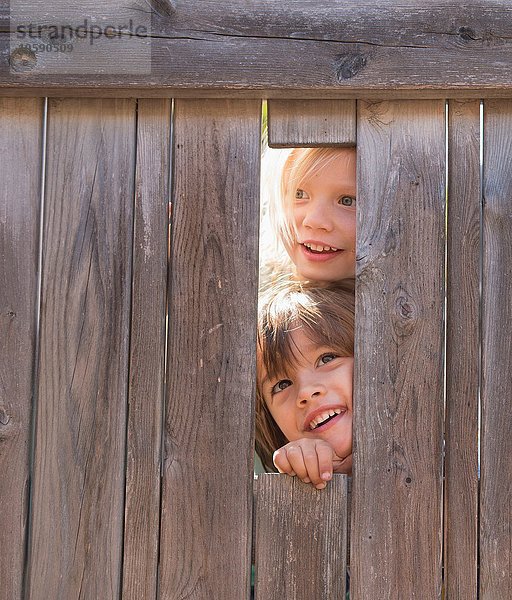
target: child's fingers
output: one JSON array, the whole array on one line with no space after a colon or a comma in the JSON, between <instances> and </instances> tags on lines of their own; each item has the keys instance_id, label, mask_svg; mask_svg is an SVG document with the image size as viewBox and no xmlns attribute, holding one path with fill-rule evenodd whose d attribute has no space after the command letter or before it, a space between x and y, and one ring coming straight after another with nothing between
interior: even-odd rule
<instances>
[{"instance_id":1,"label":"child's fingers","mask_svg":"<svg viewBox=\"0 0 512 600\"><path fill-rule=\"evenodd\" d=\"M329 444L319 444L316 449L320 481L322 482L326 482L332 479L333 469L333 451Z\"/></svg>"},{"instance_id":2,"label":"child's fingers","mask_svg":"<svg viewBox=\"0 0 512 600\"><path fill-rule=\"evenodd\" d=\"M306 466L311 483L318 489L323 489L332 478L333 461L332 458L332 448L328 444L321 442L317 442L313 447L303 448L303 453Z\"/></svg>"},{"instance_id":3,"label":"child's fingers","mask_svg":"<svg viewBox=\"0 0 512 600\"><path fill-rule=\"evenodd\" d=\"M306 483L309 483L310 481L305 463L303 454L303 450L299 444L288 444L283 448L286 452L287 458L291 467L294 472L300 479Z\"/></svg>"},{"instance_id":4,"label":"child's fingers","mask_svg":"<svg viewBox=\"0 0 512 600\"><path fill-rule=\"evenodd\" d=\"M295 473L288 459L287 453L285 447L283 447L274 452L273 457L273 461L275 466L280 473L284 473L294 477Z\"/></svg>"},{"instance_id":5,"label":"child's fingers","mask_svg":"<svg viewBox=\"0 0 512 600\"><path fill-rule=\"evenodd\" d=\"M300 478L306 483L310 483L318 489L323 489L327 483L322 477L319 468L318 454L317 452L318 448L316 444L302 444L297 450L293 449L292 453L289 453L288 457L292 467Z\"/></svg>"},{"instance_id":6,"label":"child's fingers","mask_svg":"<svg viewBox=\"0 0 512 600\"><path fill-rule=\"evenodd\" d=\"M310 483L318 489L323 489L332 477L333 469L333 452L330 445L317 439L302 439L295 442L291 442L276 451L273 456L274 463L279 472L291 475L297 475L304 483ZM338 465L344 461L335 455Z\"/></svg>"}]
</instances>

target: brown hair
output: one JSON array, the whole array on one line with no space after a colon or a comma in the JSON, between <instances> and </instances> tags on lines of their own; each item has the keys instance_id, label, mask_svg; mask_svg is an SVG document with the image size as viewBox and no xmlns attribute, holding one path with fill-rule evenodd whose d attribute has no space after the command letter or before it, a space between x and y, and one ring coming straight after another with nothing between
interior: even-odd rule
<instances>
[{"instance_id":1,"label":"brown hair","mask_svg":"<svg viewBox=\"0 0 512 600\"><path fill-rule=\"evenodd\" d=\"M300 326L309 338L320 346L330 346L342 356L352 356L354 352L354 290L352 281L344 281L324 287L313 287L309 284L301 282L288 282L266 293L260 300L258 320L258 344L257 348L258 366L256 408L256 450L266 469L274 470L272 458L273 452L288 442L275 422L264 400L261 388L263 369L272 378L277 376L296 360L293 342L289 333Z\"/></svg>"}]
</instances>

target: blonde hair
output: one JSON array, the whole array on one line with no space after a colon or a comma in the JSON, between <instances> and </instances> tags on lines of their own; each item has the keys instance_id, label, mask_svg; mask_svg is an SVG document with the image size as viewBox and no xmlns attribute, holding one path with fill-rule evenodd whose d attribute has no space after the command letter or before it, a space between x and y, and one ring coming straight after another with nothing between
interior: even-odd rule
<instances>
[{"instance_id":1,"label":"blonde hair","mask_svg":"<svg viewBox=\"0 0 512 600\"><path fill-rule=\"evenodd\" d=\"M301 182L349 150L355 151L355 147L325 147L321 148L295 148L280 150L266 150L263 155L262 166L262 234L260 238L261 271L260 278L260 287L263 291L283 275L287 278L294 278L294 266L286 251L295 241L297 237L293 220L292 211L296 191ZM267 237L272 234L272 240Z\"/></svg>"},{"instance_id":2,"label":"blonde hair","mask_svg":"<svg viewBox=\"0 0 512 600\"><path fill-rule=\"evenodd\" d=\"M263 398L261 383L264 369L270 378L276 377L296 361L296 350L289 334L298 327L302 328L309 339L320 346L328 346L343 356L352 356L354 351L354 290L352 280L320 288L299 282L290 282L270 291L261 298L258 319L258 343L257 347L258 367L256 405L256 450L266 469L274 470L272 459L273 452L288 442L275 422Z\"/></svg>"}]
</instances>

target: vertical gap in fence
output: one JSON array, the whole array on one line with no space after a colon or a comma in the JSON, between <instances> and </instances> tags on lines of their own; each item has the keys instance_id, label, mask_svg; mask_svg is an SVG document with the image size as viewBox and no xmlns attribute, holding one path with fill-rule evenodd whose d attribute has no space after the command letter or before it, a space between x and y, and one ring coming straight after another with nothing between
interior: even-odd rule
<instances>
[{"instance_id":1,"label":"vertical gap in fence","mask_svg":"<svg viewBox=\"0 0 512 600\"><path fill-rule=\"evenodd\" d=\"M442 489L444 293L445 183L445 104L443 100L419 101L358 102L358 210L356 312L356 355L354 413L354 465L351 540L351 595L354 600L370 598L414 598L419 592L426 598L440 598L442 581Z\"/></svg>"},{"instance_id":2,"label":"vertical gap in fence","mask_svg":"<svg viewBox=\"0 0 512 600\"><path fill-rule=\"evenodd\" d=\"M348 478L336 475L326 490L319 491L306 484L283 475L259 475L255 485L256 526L255 547L255 599L264 600L291 598L299 600L344 598L345 592L348 549ZM356 103L352 100L268 100L268 144L270 148L265 167L271 169L273 173L263 173L263 180L269 189L279 182L267 182L271 176L279 177L280 173L271 165L282 164L282 154L273 148L356 146ZM261 232L272 238L274 232ZM265 287L270 287L270 282L264 282ZM264 221L264 227L270 227L269 223Z\"/></svg>"},{"instance_id":3,"label":"vertical gap in fence","mask_svg":"<svg viewBox=\"0 0 512 600\"><path fill-rule=\"evenodd\" d=\"M447 598L477 598L478 438L479 342L480 221L481 190L480 169L480 104L479 100L461 101L450 100L449 105L449 152L447 256L447 291L446 402L445 481L445 584Z\"/></svg>"},{"instance_id":4,"label":"vertical gap in fence","mask_svg":"<svg viewBox=\"0 0 512 600\"><path fill-rule=\"evenodd\" d=\"M156 585L156 596L157 600L161 597L160 592L161 544L160 546L162 523L163 473L164 469L165 427L166 406L168 373L169 318L170 263L170 254L171 234L172 216L171 191L174 184L173 179L174 141L174 100L171 100L170 113L170 123L168 139L169 151L169 162L167 172L167 192L168 210L166 252L166 274L165 283L166 287L165 300L165 337L164 360L164 381L162 382L163 394L163 402L161 415L160 462L159 500L158 533L157 577Z\"/></svg>"},{"instance_id":5,"label":"vertical gap in fence","mask_svg":"<svg viewBox=\"0 0 512 600\"><path fill-rule=\"evenodd\" d=\"M29 532L31 419L36 364L38 267L39 245L39 218L41 207L41 183L44 122L43 99L33 98L0 98L0 160L3 170L0 186L0 322L0 361L2 365L2 374L0 382L0 471L2 475L0 490L0 576L3 596L17 600L22 598L27 539Z\"/></svg>"},{"instance_id":6,"label":"vertical gap in fence","mask_svg":"<svg viewBox=\"0 0 512 600\"><path fill-rule=\"evenodd\" d=\"M127 373L128 381L126 403L125 426L124 437L125 441L124 448L124 463L123 467L124 479L124 483L123 488L124 492L122 509L124 517L124 521L122 530L121 547L120 581L119 600L122 600L124 596L124 589L125 563L127 556L131 558L130 552L126 552L127 548L126 540L130 532L127 532L127 505L131 498L131 493L127 489L130 479L130 473L128 473L128 460L131 458L129 448L130 420L132 416L130 413L130 407L131 379L133 372L131 359L132 355L133 328L135 301L134 300L134 281L136 277L134 270L135 259L134 256L136 251L135 242L135 220L136 198L135 188L136 182L136 175L138 152L138 102L136 99L135 104L135 123L134 132L135 166L132 173L133 181L133 188L134 192L132 210L132 233L131 237L132 241L130 270L131 274L131 293L129 311L129 323L128 327L129 331L128 344L128 368Z\"/></svg>"},{"instance_id":7,"label":"vertical gap in fence","mask_svg":"<svg viewBox=\"0 0 512 600\"><path fill-rule=\"evenodd\" d=\"M478 359L478 440L477 444L478 464L477 510L477 591L476 598L480 599L480 576L481 572L480 565L480 525L481 519L480 510L481 488L481 449L482 427L482 379L483 375L482 360L482 335L483 275L483 215L484 193L484 181L483 177L484 169L484 139L485 135L484 122L484 101L480 100L480 145L479 149L480 171L480 197L479 218L480 222L479 239L479 311L478 334L479 338Z\"/></svg>"},{"instance_id":8,"label":"vertical gap in fence","mask_svg":"<svg viewBox=\"0 0 512 600\"><path fill-rule=\"evenodd\" d=\"M25 538L23 584L22 598L26 598L27 585L29 574L32 514L33 478L38 396L38 370L40 347L40 323L42 276L42 263L45 205L47 121L48 111L48 98L44 97L43 108L41 151L40 188L38 223L37 289L36 293L35 324L35 340L33 370L31 393L31 400L29 458L29 476L27 484L27 501L28 505L27 516L27 534Z\"/></svg>"},{"instance_id":9,"label":"vertical gap in fence","mask_svg":"<svg viewBox=\"0 0 512 600\"><path fill-rule=\"evenodd\" d=\"M259 202L259 147L261 132L261 106L258 100L181 100L175 100L174 128L171 257L169 289L169 331L161 533L160 594L162 598L220 598L232 600L249 597L252 514L254 392Z\"/></svg>"},{"instance_id":10,"label":"vertical gap in fence","mask_svg":"<svg viewBox=\"0 0 512 600\"><path fill-rule=\"evenodd\" d=\"M446 486L446 434L447 392L447 316L448 308L446 299L448 283L448 201L449 152L450 150L449 137L449 101L445 99L445 206L444 273L444 302L443 319L444 323L443 356L443 426L442 485L441 517L442 529L442 552L441 556L442 584L441 593L443 598L446 573L446 546L445 542L446 534L445 508Z\"/></svg>"},{"instance_id":11,"label":"vertical gap in fence","mask_svg":"<svg viewBox=\"0 0 512 600\"><path fill-rule=\"evenodd\" d=\"M40 598L99 598L110 600L119 596L123 521L124 469L131 269L135 110L134 100L88 99L53 99L49 101L43 265L38 402L34 464L33 510L28 593L32 600Z\"/></svg>"},{"instance_id":12,"label":"vertical gap in fence","mask_svg":"<svg viewBox=\"0 0 512 600\"><path fill-rule=\"evenodd\" d=\"M169 165L171 100L166 99L138 99L136 158L134 189L134 218L131 342L130 346L127 438L126 495L123 574L123 600L156 599L160 505L161 435L164 392L165 329L169 179Z\"/></svg>"},{"instance_id":13,"label":"vertical gap in fence","mask_svg":"<svg viewBox=\"0 0 512 600\"><path fill-rule=\"evenodd\" d=\"M511 200L512 191L512 100L485 100L484 107L483 241L482 329L482 377L481 398L482 406L481 439L480 548L480 600L512 597L512 550L511 541L512 519L511 500L512 460L512 437L511 433L512 413L512 338L510 334L512 323L512 288L510 268L512 261L512 245L510 239L512 224Z\"/></svg>"}]
</instances>

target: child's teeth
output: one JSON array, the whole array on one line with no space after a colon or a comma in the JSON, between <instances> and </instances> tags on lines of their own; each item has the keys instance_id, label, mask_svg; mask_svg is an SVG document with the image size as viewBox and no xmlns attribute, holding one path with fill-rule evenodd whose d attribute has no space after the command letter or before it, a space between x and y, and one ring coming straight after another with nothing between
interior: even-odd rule
<instances>
[{"instance_id":1,"label":"child's teeth","mask_svg":"<svg viewBox=\"0 0 512 600\"><path fill-rule=\"evenodd\" d=\"M338 249L328 246L319 245L315 244L311 244L308 243L304 245L310 249L317 252L331 251L335 251Z\"/></svg>"},{"instance_id":2,"label":"child's teeth","mask_svg":"<svg viewBox=\"0 0 512 600\"><path fill-rule=\"evenodd\" d=\"M330 409L320 414L311 421L310 426L310 430L311 430L315 429L318 425L320 423L324 421L328 418L339 414L342 412L341 409Z\"/></svg>"}]
</instances>

